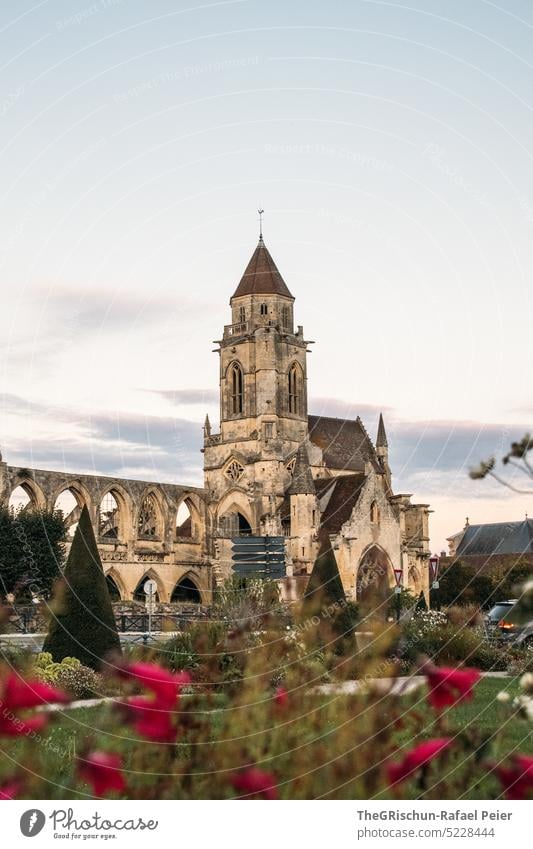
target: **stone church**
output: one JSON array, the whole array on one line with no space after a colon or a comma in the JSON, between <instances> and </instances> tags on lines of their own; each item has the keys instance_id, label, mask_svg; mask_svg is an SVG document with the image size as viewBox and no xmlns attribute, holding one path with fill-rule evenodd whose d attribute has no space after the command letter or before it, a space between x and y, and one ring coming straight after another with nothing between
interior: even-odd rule
<instances>
[{"instance_id":1,"label":"stone church","mask_svg":"<svg viewBox=\"0 0 533 849\"><path fill-rule=\"evenodd\" d=\"M242 537L283 537L285 555L281 582L284 597L290 600L302 592L316 557L319 537L329 536L347 595L356 601L377 588L385 592L395 585L395 572L413 592L428 591L428 504L413 504L409 495L393 493L385 425L381 415L375 445L358 416L355 420L317 416L308 413L307 356L309 345L302 327L295 325L295 300L261 237L230 301L231 315L219 341L220 429L215 434L207 417L203 428L204 482L203 488L9 466L0 456L0 498L22 505L18 509L62 508L71 535L83 504L88 505L112 596L123 601L142 600L142 585L148 576L157 582L159 602L200 602L208 605L214 588L234 570L234 543Z\"/></svg>"}]
</instances>

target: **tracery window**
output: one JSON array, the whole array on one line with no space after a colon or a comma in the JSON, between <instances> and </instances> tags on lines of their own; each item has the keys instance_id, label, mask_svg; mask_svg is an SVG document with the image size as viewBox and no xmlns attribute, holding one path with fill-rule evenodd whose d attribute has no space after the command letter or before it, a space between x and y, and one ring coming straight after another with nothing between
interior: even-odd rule
<instances>
[{"instance_id":1,"label":"tracery window","mask_svg":"<svg viewBox=\"0 0 533 849\"><path fill-rule=\"evenodd\" d=\"M244 473L244 468L236 459L232 459L224 471L225 476L232 482L236 482L240 480Z\"/></svg>"},{"instance_id":2,"label":"tracery window","mask_svg":"<svg viewBox=\"0 0 533 849\"><path fill-rule=\"evenodd\" d=\"M148 494L143 500L139 514L138 525L138 537L154 537L158 536L158 510L156 500L154 494Z\"/></svg>"},{"instance_id":3,"label":"tracery window","mask_svg":"<svg viewBox=\"0 0 533 849\"><path fill-rule=\"evenodd\" d=\"M265 303L261 303L260 308L260 313L263 317L264 316L268 315L268 305Z\"/></svg>"},{"instance_id":4,"label":"tracery window","mask_svg":"<svg viewBox=\"0 0 533 849\"><path fill-rule=\"evenodd\" d=\"M286 464L286 468L290 475L293 476L296 459L296 457L294 457Z\"/></svg>"}]
</instances>

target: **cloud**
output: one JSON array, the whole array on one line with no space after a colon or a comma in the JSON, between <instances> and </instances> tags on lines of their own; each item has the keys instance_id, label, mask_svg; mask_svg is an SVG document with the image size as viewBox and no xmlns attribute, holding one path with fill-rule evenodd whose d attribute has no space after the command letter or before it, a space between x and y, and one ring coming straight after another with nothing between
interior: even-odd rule
<instances>
[{"instance_id":1,"label":"cloud","mask_svg":"<svg viewBox=\"0 0 533 849\"><path fill-rule=\"evenodd\" d=\"M200 450L202 443L202 432L200 423L183 419L133 414L101 415L86 416L79 413L64 417L64 421L70 420L72 436L51 439L44 436L29 439L13 440L4 449L4 459L10 464L64 471L185 483L201 483L202 456Z\"/></svg>"},{"instance_id":2,"label":"cloud","mask_svg":"<svg viewBox=\"0 0 533 849\"><path fill-rule=\"evenodd\" d=\"M49 319L72 323L78 331L89 332L97 329L127 327L141 321L143 325L163 318L168 319L170 313L181 314L182 309L176 300L166 297L142 297L132 293L124 293L115 289L103 290L80 290L56 287L50 293L46 300Z\"/></svg>"},{"instance_id":3,"label":"cloud","mask_svg":"<svg viewBox=\"0 0 533 849\"><path fill-rule=\"evenodd\" d=\"M184 390L172 389L170 390L143 390L155 394L177 406L182 405L209 405L218 404L219 398L219 394L218 390L210 389L186 389Z\"/></svg>"}]
</instances>

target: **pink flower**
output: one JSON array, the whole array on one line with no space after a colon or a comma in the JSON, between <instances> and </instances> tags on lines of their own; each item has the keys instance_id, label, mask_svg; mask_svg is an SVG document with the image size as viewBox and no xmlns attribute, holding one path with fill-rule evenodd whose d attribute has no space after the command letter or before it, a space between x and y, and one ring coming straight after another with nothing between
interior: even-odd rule
<instances>
[{"instance_id":1,"label":"pink flower","mask_svg":"<svg viewBox=\"0 0 533 849\"><path fill-rule=\"evenodd\" d=\"M288 706L289 700L289 695L287 691L284 687L280 686L276 690L274 696L274 700L276 705L280 708L284 708Z\"/></svg>"},{"instance_id":2,"label":"pink flower","mask_svg":"<svg viewBox=\"0 0 533 849\"><path fill-rule=\"evenodd\" d=\"M438 709L453 705L464 699L472 699L474 686L480 678L480 673L477 669L437 667L427 663L423 670L429 686L428 701L431 706Z\"/></svg>"},{"instance_id":3,"label":"pink flower","mask_svg":"<svg viewBox=\"0 0 533 849\"><path fill-rule=\"evenodd\" d=\"M11 778L0 785L0 800L11 800L16 799L22 790L23 786L22 781L19 779Z\"/></svg>"},{"instance_id":4,"label":"pink flower","mask_svg":"<svg viewBox=\"0 0 533 849\"><path fill-rule=\"evenodd\" d=\"M159 707L157 701L143 696L137 696L129 699L120 707L126 719L131 722L138 734L154 742L167 743L175 742L176 736L176 727L172 720L173 713L165 706Z\"/></svg>"},{"instance_id":5,"label":"pink flower","mask_svg":"<svg viewBox=\"0 0 533 849\"><path fill-rule=\"evenodd\" d=\"M533 789L533 757L518 754L513 756L510 760L510 766L497 766L494 770L501 784L506 798L510 800L524 800Z\"/></svg>"},{"instance_id":6,"label":"pink flower","mask_svg":"<svg viewBox=\"0 0 533 849\"><path fill-rule=\"evenodd\" d=\"M251 767L235 775L231 779L231 785L249 799L262 798L270 800L274 800L279 798L276 783L276 778L273 773L267 772L255 767Z\"/></svg>"},{"instance_id":7,"label":"pink flower","mask_svg":"<svg viewBox=\"0 0 533 849\"><path fill-rule=\"evenodd\" d=\"M0 696L0 736L16 736L27 735L41 731L47 725L49 717L44 712L26 719L21 717L17 714L23 710L51 703L67 703L71 699L66 694L38 680L23 680L17 672L11 672L4 681Z\"/></svg>"},{"instance_id":8,"label":"pink flower","mask_svg":"<svg viewBox=\"0 0 533 849\"><path fill-rule=\"evenodd\" d=\"M120 755L101 751L95 751L82 758L78 758L77 771L81 778L91 785L95 795L101 797L113 790L120 793L125 789L126 785L122 772L122 759Z\"/></svg>"},{"instance_id":9,"label":"pink flower","mask_svg":"<svg viewBox=\"0 0 533 849\"><path fill-rule=\"evenodd\" d=\"M190 676L187 672L173 673L157 664L142 662L137 662L125 666L120 673L123 677L131 677L145 688L152 692L159 707L165 705L170 708L174 707L178 696L183 686L191 682Z\"/></svg>"},{"instance_id":10,"label":"pink flower","mask_svg":"<svg viewBox=\"0 0 533 849\"><path fill-rule=\"evenodd\" d=\"M452 738L447 737L443 738L436 738L420 744L407 752L401 761L389 764L387 768L387 773L389 784L395 784L403 781L412 776L415 771L429 763L450 745Z\"/></svg>"}]
</instances>

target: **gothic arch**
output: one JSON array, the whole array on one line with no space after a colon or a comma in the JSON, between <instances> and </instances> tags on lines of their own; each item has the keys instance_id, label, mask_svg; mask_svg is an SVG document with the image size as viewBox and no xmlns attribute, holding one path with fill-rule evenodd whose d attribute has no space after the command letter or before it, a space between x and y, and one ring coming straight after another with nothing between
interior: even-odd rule
<instances>
[{"instance_id":1,"label":"gothic arch","mask_svg":"<svg viewBox=\"0 0 533 849\"><path fill-rule=\"evenodd\" d=\"M52 509L62 509L64 520L67 530L68 536L72 537L77 527L83 506L87 506L91 514L92 499L88 491L79 480L74 479L70 480L67 479L62 481L61 485L57 487L51 498ZM72 502L66 509L58 504L59 500L68 494L72 496Z\"/></svg>"},{"instance_id":2,"label":"gothic arch","mask_svg":"<svg viewBox=\"0 0 533 849\"><path fill-rule=\"evenodd\" d=\"M226 373L226 378L228 409L227 411L230 416L236 416L244 413L244 370L242 365L239 360L234 359L228 366Z\"/></svg>"},{"instance_id":3,"label":"gothic arch","mask_svg":"<svg viewBox=\"0 0 533 849\"><path fill-rule=\"evenodd\" d=\"M195 540L198 538L202 520L201 514L191 493L184 493L177 503L176 510L176 537ZM187 517L183 507L189 513Z\"/></svg>"},{"instance_id":4,"label":"gothic arch","mask_svg":"<svg viewBox=\"0 0 533 849\"><path fill-rule=\"evenodd\" d=\"M385 550L376 544L371 544L362 553L356 572L356 600L367 613L374 613L380 617L385 617L387 609L387 603L391 593L391 589L394 583L394 573L390 558Z\"/></svg>"},{"instance_id":5,"label":"gothic arch","mask_svg":"<svg viewBox=\"0 0 533 849\"><path fill-rule=\"evenodd\" d=\"M165 538L166 532L166 517L167 513L161 494L157 488L152 486L145 489L142 493L138 503L135 520L135 534L138 539L151 539L160 541Z\"/></svg>"},{"instance_id":6,"label":"gothic arch","mask_svg":"<svg viewBox=\"0 0 533 849\"><path fill-rule=\"evenodd\" d=\"M288 386L288 410L290 414L301 416L304 414L304 373L301 364L295 360L289 366L287 378Z\"/></svg>"},{"instance_id":7,"label":"gothic arch","mask_svg":"<svg viewBox=\"0 0 533 849\"><path fill-rule=\"evenodd\" d=\"M9 502L9 506L17 506L11 503L16 491L20 488L29 498L28 504L24 505L22 509L34 508L41 509L46 506L46 499L40 487L31 479L22 476L18 476L12 481Z\"/></svg>"},{"instance_id":8,"label":"gothic arch","mask_svg":"<svg viewBox=\"0 0 533 849\"><path fill-rule=\"evenodd\" d=\"M220 531L226 532L230 535L238 535L240 525L242 530L242 523L238 518L240 515L248 527L249 531L245 529L246 533L254 531L254 524L252 516L250 512L250 504L249 499L244 489L238 488L233 488L226 493L219 503L216 516L216 524ZM225 517L228 517L226 529L224 521Z\"/></svg>"},{"instance_id":9,"label":"gothic arch","mask_svg":"<svg viewBox=\"0 0 533 849\"><path fill-rule=\"evenodd\" d=\"M108 583L108 589L109 587L109 582L113 582L117 590L119 597L120 598L115 600L123 600L127 599L128 595L126 588L122 579L119 573L115 568L111 568L105 575L106 580Z\"/></svg>"},{"instance_id":10,"label":"gothic arch","mask_svg":"<svg viewBox=\"0 0 533 849\"><path fill-rule=\"evenodd\" d=\"M191 570L182 576L176 583L172 591L170 602L180 602L202 604L202 594L200 588L200 582L197 576Z\"/></svg>"},{"instance_id":11,"label":"gothic arch","mask_svg":"<svg viewBox=\"0 0 533 849\"><path fill-rule=\"evenodd\" d=\"M156 601L160 603L167 600L167 596L162 582L159 576L155 570L149 569L143 576L137 584L132 594L133 600L144 602L146 597L143 589L145 582L149 579L153 580L157 583Z\"/></svg>"},{"instance_id":12,"label":"gothic arch","mask_svg":"<svg viewBox=\"0 0 533 849\"><path fill-rule=\"evenodd\" d=\"M132 511L132 503L130 495L124 487L117 483L114 483L103 489L99 497L97 512L97 522L98 538L105 539L123 541L127 538L127 529L130 523L129 521ZM106 505L106 501L109 497L113 498L116 504L116 515L112 516L103 516L111 511L112 505ZM110 531L116 529L115 535Z\"/></svg>"}]
</instances>

